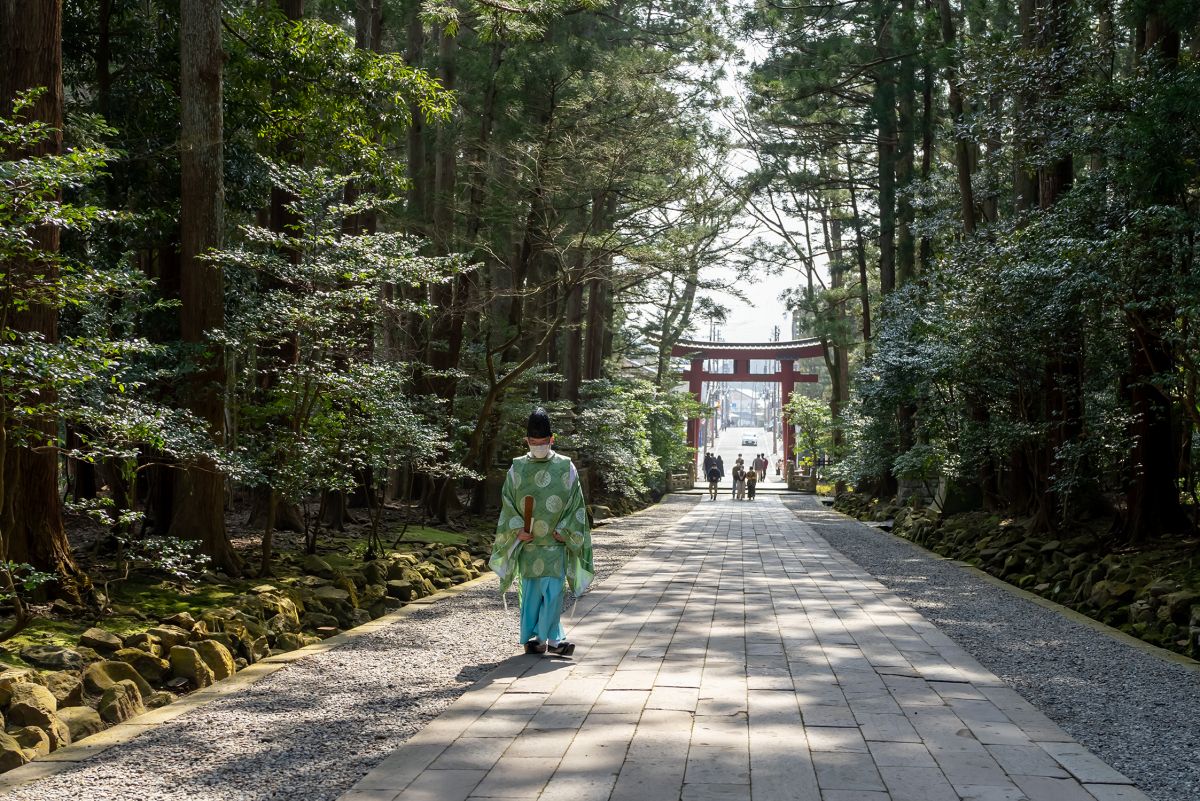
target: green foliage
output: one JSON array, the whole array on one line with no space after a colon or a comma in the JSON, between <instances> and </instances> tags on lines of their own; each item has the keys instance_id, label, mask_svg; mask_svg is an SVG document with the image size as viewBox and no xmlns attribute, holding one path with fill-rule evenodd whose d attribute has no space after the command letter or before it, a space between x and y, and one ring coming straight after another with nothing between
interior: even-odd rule
<instances>
[{"instance_id":1,"label":"green foliage","mask_svg":"<svg viewBox=\"0 0 1200 801\"><path fill-rule=\"evenodd\" d=\"M692 456L682 442L687 416L697 413L684 394L656 389L652 383L644 380L623 378L597 380L584 383L581 389L581 410L574 419L574 432L563 440L563 447L576 452L599 479L599 485L609 497L637 501L653 490L661 493L665 488L666 472L685 465Z\"/></svg>"},{"instance_id":2,"label":"green foliage","mask_svg":"<svg viewBox=\"0 0 1200 801\"><path fill-rule=\"evenodd\" d=\"M782 409L788 423L797 426L798 434L794 447L794 453L800 457L799 464L811 466L815 464L819 456L829 451L832 446L832 431L833 423L830 409L827 402L794 393Z\"/></svg>"},{"instance_id":3,"label":"green foliage","mask_svg":"<svg viewBox=\"0 0 1200 801\"><path fill-rule=\"evenodd\" d=\"M214 256L229 273L232 288L227 328L218 339L238 366L238 420L232 444L251 466L244 480L271 488L285 500L306 504L322 490L352 491L368 470L382 480L390 469L402 466L452 476L464 471L440 460L449 449L444 432L421 415L422 400L412 397L410 367L402 362L374 358L372 345L375 329L423 308L391 297L390 287L445 280L464 267L458 259L421 257L416 240L397 233L347 233L346 218L385 206L388 200L364 192L346 203L346 189L353 179L324 170L274 165L271 170L282 189L294 198L295 225L281 234L255 225L243 228L243 245Z\"/></svg>"}]
</instances>

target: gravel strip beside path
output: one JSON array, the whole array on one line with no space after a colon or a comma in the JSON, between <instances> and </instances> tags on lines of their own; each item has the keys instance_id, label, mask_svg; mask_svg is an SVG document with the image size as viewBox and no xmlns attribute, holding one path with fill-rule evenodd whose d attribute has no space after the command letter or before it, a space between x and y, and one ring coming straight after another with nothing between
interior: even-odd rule
<instances>
[{"instance_id":1,"label":"gravel strip beside path","mask_svg":"<svg viewBox=\"0 0 1200 801\"><path fill-rule=\"evenodd\" d=\"M232 801L300 798L311 801L336 798L503 659L516 653L517 614L513 603L505 614L492 581L431 605L374 634L358 638L336 649L302 659L236 694L207 704L123 745L112 748L97 760L10 792L5 798L28 801ZM685 514L697 498L669 495L661 504L597 529L594 535L597 581L603 580Z\"/></svg>"},{"instance_id":2,"label":"gravel strip beside path","mask_svg":"<svg viewBox=\"0 0 1200 801\"><path fill-rule=\"evenodd\" d=\"M830 544L881 581L1100 758L1136 782L1154 801L1197 801L1200 792L1200 673L1155 657L993 585L947 561L936 558L919 547L827 509L813 496L790 496L784 503Z\"/></svg>"}]
</instances>

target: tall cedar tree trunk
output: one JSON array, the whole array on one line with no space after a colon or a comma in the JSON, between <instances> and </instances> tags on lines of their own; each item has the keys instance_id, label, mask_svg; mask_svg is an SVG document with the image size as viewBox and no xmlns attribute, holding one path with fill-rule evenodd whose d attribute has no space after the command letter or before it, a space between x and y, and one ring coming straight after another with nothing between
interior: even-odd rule
<instances>
[{"instance_id":1,"label":"tall cedar tree trunk","mask_svg":"<svg viewBox=\"0 0 1200 801\"><path fill-rule=\"evenodd\" d=\"M902 286L915 276L915 245L912 228L915 214L909 191L914 178L916 139L918 132L916 113L916 53L919 43L916 31L914 0L902 0L900 23L897 27L897 47L901 54L898 61L897 97L898 127L896 173L896 186L898 193L896 209L896 257L895 286Z\"/></svg>"},{"instance_id":2,"label":"tall cedar tree trunk","mask_svg":"<svg viewBox=\"0 0 1200 801\"><path fill-rule=\"evenodd\" d=\"M831 393L830 406L832 426L831 444L835 459L840 455L844 446L844 430L842 424L842 414L849 397L849 349L836 333L833 341L824 349L826 362L831 378ZM831 219L823 220L830 269L831 287L835 292L845 286L846 269L842 239L842 219L835 215ZM834 317L840 319L846 315L845 300L839 300L836 308L832 310ZM846 490L845 481L838 479L835 488L837 494ZM822 205L822 218L827 217L826 210Z\"/></svg>"},{"instance_id":3,"label":"tall cedar tree trunk","mask_svg":"<svg viewBox=\"0 0 1200 801\"><path fill-rule=\"evenodd\" d=\"M894 15L893 3L876 1L876 19L877 25L876 36L879 64L874 73L875 93L874 102L877 127L880 280L882 292L888 295L896 286L896 198L897 154L898 127L896 101L896 66L894 62L894 33L891 22Z\"/></svg>"},{"instance_id":4,"label":"tall cedar tree trunk","mask_svg":"<svg viewBox=\"0 0 1200 801\"><path fill-rule=\"evenodd\" d=\"M180 164L181 168L181 299L180 320L182 341L196 350L197 368L187 395L191 410L206 423L212 440L219 445L225 441L224 358L221 346L208 340L208 333L224 326L222 268L205 260L204 255L222 245L224 194L223 190L222 33L220 0L191 0L182 5L180 18L181 110ZM229 541L224 523L224 476L209 459L189 466L177 480L171 535L198 539L215 566L231 575L240 575L240 562Z\"/></svg>"},{"instance_id":5,"label":"tall cedar tree trunk","mask_svg":"<svg viewBox=\"0 0 1200 801\"><path fill-rule=\"evenodd\" d=\"M91 593L91 582L74 561L64 527L58 495L58 456L54 446L39 451L8 445L5 431L1 430L4 463L0 493L0 542L3 558L20 563L24 561L56 576L52 593L81 604ZM29 3L18 0L4 0L0 7L0 115L11 118L14 98L20 92L44 86L45 91L23 118L48 124L54 130L45 140L24 152L7 154L8 158L59 155L62 151L62 115L63 95L61 42L62 0ZM57 310L51 306L35 304L12 315L13 329L40 335L49 344L57 341ZM57 275L56 263L16 261L0 265L0 269L18 276L40 274L52 281ZM50 254L59 250L60 230L46 226L30 233L40 249ZM46 419L30 423L47 446L57 445L58 421Z\"/></svg>"},{"instance_id":6,"label":"tall cedar tree trunk","mask_svg":"<svg viewBox=\"0 0 1200 801\"><path fill-rule=\"evenodd\" d=\"M585 341L584 380L595 380L602 377L604 361L611 350L611 329L613 314L611 276L612 256L607 254L598 254L592 257L596 275L589 281L588 292L587 324ZM616 210L617 197L615 193L607 193L602 226L610 225Z\"/></svg>"},{"instance_id":7,"label":"tall cedar tree trunk","mask_svg":"<svg viewBox=\"0 0 1200 801\"><path fill-rule=\"evenodd\" d=\"M455 196L457 184L457 131L452 123L444 123L439 127L434 162L434 192L432 202L432 223L431 238L436 255L449 255L455 243ZM433 314L425 361L433 371L447 371L457 368L461 343L462 313L455 308L466 300L464 279L460 277L450 282L435 283L429 288ZM438 77L443 88L448 91L456 90L457 72L457 38L444 31L440 34L438 52ZM456 388L455 378L434 375L428 380L426 390L449 402L451 409Z\"/></svg>"},{"instance_id":8,"label":"tall cedar tree trunk","mask_svg":"<svg viewBox=\"0 0 1200 801\"><path fill-rule=\"evenodd\" d=\"M320 507L323 511L321 524L327 528L343 532L346 524L359 522L350 511L351 506L372 507L374 494L371 470L359 471L363 481L352 495L343 491L323 490ZM356 48L378 52L381 46L381 0L356 0L355 11L355 38ZM346 216L343 222L343 233L350 236L375 234L377 227L377 215L373 210ZM370 323L361 323L359 332L366 342L366 352L359 355L366 359L372 358L374 347L374 329ZM351 205L358 199L364 188L352 180L346 187L344 193L346 205ZM339 369L346 370L345 358L339 358Z\"/></svg>"},{"instance_id":9,"label":"tall cedar tree trunk","mask_svg":"<svg viewBox=\"0 0 1200 801\"><path fill-rule=\"evenodd\" d=\"M916 115L916 53L919 43L916 31L914 0L903 0L896 39L900 55L897 67L898 77L898 152L895 164L898 193L897 208L897 245L894 287L903 286L915 277L916 248L912 228L915 218L915 212L909 192L914 179L916 139L918 131ZM902 403L897 410L900 453L907 452L914 444L917 410L912 404Z\"/></svg>"},{"instance_id":10,"label":"tall cedar tree trunk","mask_svg":"<svg viewBox=\"0 0 1200 801\"><path fill-rule=\"evenodd\" d=\"M961 90L959 72L955 59L956 31L954 13L948 0L937 0L943 41L948 53L946 73L950 111L955 130L955 160L957 171L963 229L969 235L973 234L977 226L977 218L971 180L971 167L972 161L971 146L966 133L959 129L965 122L965 102Z\"/></svg>"},{"instance_id":11,"label":"tall cedar tree trunk","mask_svg":"<svg viewBox=\"0 0 1200 801\"><path fill-rule=\"evenodd\" d=\"M1155 382L1159 376L1176 374L1176 357L1166 336L1173 322L1173 310L1153 295L1175 281L1175 268L1168 252L1163 258L1145 266L1153 275L1134 282L1135 287L1145 287L1136 293L1134 309L1126 313L1129 332L1130 372L1125 382L1132 418L1129 432L1133 441L1126 497L1126 514L1122 533L1129 542L1145 542L1167 532L1182 530L1187 524L1179 499L1179 445L1173 434L1174 411L1171 399ZM1154 53L1159 63L1169 70L1177 69L1181 45L1181 32L1173 27L1171 18L1155 5L1146 16L1142 28L1140 57ZM1167 181L1159 181L1159 187L1145 199L1151 204L1176 205L1181 201L1172 195Z\"/></svg>"},{"instance_id":12,"label":"tall cedar tree trunk","mask_svg":"<svg viewBox=\"0 0 1200 801\"><path fill-rule=\"evenodd\" d=\"M249 526L263 530L263 574L268 573L274 530L304 531L305 525L298 507L285 501L269 487L257 487L253 494ZM270 230L282 234L297 223L295 212L288 206L296 199L282 187L272 187L269 200L268 223ZM297 337L292 334L283 336L272 349L273 360L282 365L295 364L299 357ZM276 6L290 22L300 21L304 15L304 0L275 0ZM284 141L279 145L277 157L294 163L299 161L296 142ZM261 376L259 384L263 390L269 390L276 380L275 371L268 371ZM299 254L289 249L287 256L294 261L299 258Z\"/></svg>"}]
</instances>

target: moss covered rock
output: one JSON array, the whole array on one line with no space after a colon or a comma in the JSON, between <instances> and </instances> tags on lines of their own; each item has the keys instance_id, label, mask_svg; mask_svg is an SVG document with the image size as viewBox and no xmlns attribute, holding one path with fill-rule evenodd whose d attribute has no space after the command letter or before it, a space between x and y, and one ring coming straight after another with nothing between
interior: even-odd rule
<instances>
[{"instance_id":1,"label":"moss covered rock","mask_svg":"<svg viewBox=\"0 0 1200 801\"><path fill-rule=\"evenodd\" d=\"M0 771L7 771L21 766L31 761L37 755L31 751L27 751L13 736L0 731Z\"/></svg>"},{"instance_id":2,"label":"moss covered rock","mask_svg":"<svg viewBox=\"0 0 1200 801\"><path fill-rule=\"evenodd\" d=\"M141 632L125 637L124 647L129 648L136 648L144 651L154 656L161 656L163 652L161 641L156 637L148 632Z\"/></svg>"},{"instance_id":3,"label":"moss covered rock","mask_svg":"<svg viewBox=\"0 0 1200 801\"><path fill-rule=\"evenodd\" d=\"M106 688L97 706L97 710L101 718L105 721L114 724L127 720L140 714L144 711L143 696L137 684L130 680L121 680Z\"/></svg>"},{"instance_id":4,"label":"moss covered rock","mask_svg":"<svg viewBox=\"0 0 1200 801\"><path fill-rule=\"evenodd\" d=\"M148 633L158 639L162 646L164 652L169 652L173 646L185 644L191 639L191 635L190 631L174 625L168 624L149 629Z\"/></svg>"},{"instance_id":5,"label":"moss covered rock","mask_svg":"<svg viewBox=\"0 0 1200 801\"><path fill-rule=\"evenodd\" d=\"M94 627L86 630L79 638L79 644L93 649L100 653L109 653L123 647L124 643L121 638L111 632Z\"/></svg>"},{"instance_id":6,"label":"moss covered rock","mask_svg":"<svg viewBox=\"0 0 1200 801\"><path fill-rule=\"evenodd\" d=\"M46 686L55 697L58 707L77 706L83 703L83 687L81 679L72 672L55 672L45 675Z\"/></svg>"},{"instance_id":7,"label":"moss covered rock","mask_svg":"<svg viewBox=\"0 0 1200 801\"><path fill-rule=\"evenodd\" d=\"M71 743L69 728L56 716L57 702L50 690L40 685L31 683L19 683L12 687L12 698L8 710L8 721L18 726L31 726L39 728L46 733L51 751Z\"/></svg>"},{"instance_id":8,"label":"moss covered rock","mask_svg":"<svg viewBox=\"0 0 1200 801\"><path fill-rule=\"evenodd\" d=\"M43 669L52 670L75 670L83 668L88 661L84 655L73 649L59 646L43 645L34 645L22 649L21 656L27 663Z\"/></svg>"},{"instance_id":9,"label":"moss covered rock","mask_svg":"<svg viewBox=\"0 0 1200 801\"><path fill-rule=\"evenodd\" d=\"M97 711L88 706L75 706L59 709L55 714L63 724L67 726L71 736L71 741L75 742L103 730L106 726L102 719Z\"/></svg>"},{"instance_id":10,"label":"moss covered rock","mask_svg":"<svg viewBox=\"0 0 1200 801\"><path fill-rule=\"evenodd\" d=\"M132 681L138 688L141 695L148 696L153 690L145 678L131 664L121 661L110 660L91 664L83 674L83 683L85 691L91 696L102 696L106 690L121 681Z\"/></svg>"},{"instance_id":11,"label":"moss covered rock","mask_svg":"<svg viewBox=\"0 0 1200 801\"><path fill-rule=\"evenodd\" d=\"M39 757L48 755L52 750L49 736L45 730L35 726L24 726L12 732L13 736L24 749L31 750Z\"/></svg>"},{"instance_id":12,"label":"moss covered rock","mask_svg":"<svg viewBox=\"0 0 1200 801\"><path fill-rule=\"evenodd\" d=\"M127 663L150 684L161 684L168 676L171 668L167 661L156 655L138 648L123 648L113 654L113 660Z\"/></svg>"},{"instance_id":13,"label":"moss covered rock","mask_svg":"<svg viewBox=\"0 0 1200 801\"><path fill-rule=\"evenodd\" d=\"M195 649L212 672L214 679L218 681L232 676L236 671L236 667L232 653L222 644L213 640L205 640L194 644Z\"/></svg>"},{"instance_id":14,"label":"moss covered rock","mask_svg":"<svg viewBox=\"0 0 1200 801\"><path fill-rule=\"evenodd\" d=\"M202 688L211 685L215 679L213 672L195 648L181 645L176 645L170 649L169 658L172 674L176 676L186 678L194 688Z\"/></svg>"}]
</instances>

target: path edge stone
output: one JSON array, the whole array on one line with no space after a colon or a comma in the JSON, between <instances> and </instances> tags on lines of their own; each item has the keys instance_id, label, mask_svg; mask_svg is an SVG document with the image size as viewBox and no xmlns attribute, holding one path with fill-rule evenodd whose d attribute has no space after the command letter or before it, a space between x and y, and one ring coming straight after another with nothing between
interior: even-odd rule
<instances>
[{"instance_id":1,"label":"path edge stone","mask_svg":"<svg viewBox=\"0 0 1200 801\"><path fill-rule=\"evenodd\" d=\"M61 748L47 755L0 775L0 794L46 778L98 757L110 748L130 741L149 731L153 731L185 713L243 689L305 657L335 649L348 642L399 622L424 607L496 579L495 573L489 573L408 603L402 607L381 617L302 648L268 657L244 668L228 678L184 696L169 704L117 724L78 743Z\"/></svg>"},{"instance_id":2,"label":"path edge stone","mask_svg":"<svg viewBox=\"0 0 1200 801\"><path fill-rule=\"evenodd\" d=\"M935 560L952 564L992 585L1086 627L1156 658L1200 674L1200 662L1182 654L1159 647L1126 633L1064 605L1014 585L971 564L939 554L919 544L886 530L866 525L855 518L823 505L823 511L836 514L875 533L905 544ZM799 518L798 511L785 502L785 507Z\"/></svg>"}]
</instances>

